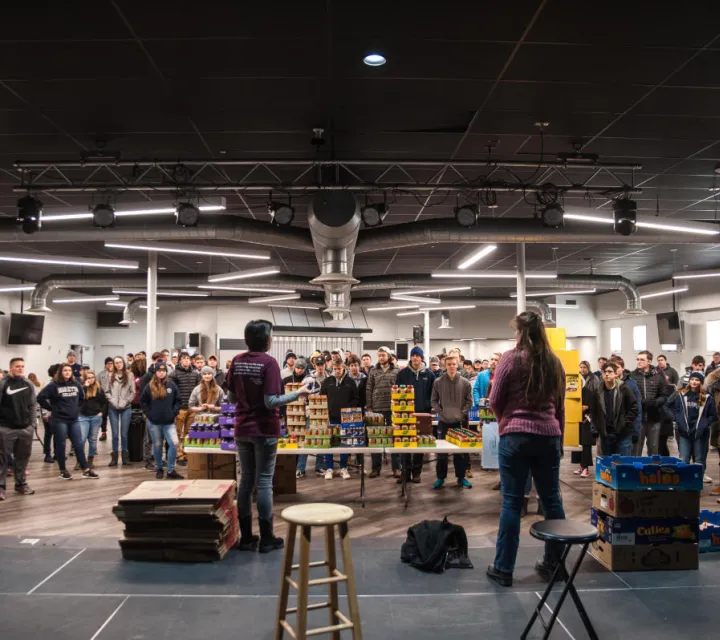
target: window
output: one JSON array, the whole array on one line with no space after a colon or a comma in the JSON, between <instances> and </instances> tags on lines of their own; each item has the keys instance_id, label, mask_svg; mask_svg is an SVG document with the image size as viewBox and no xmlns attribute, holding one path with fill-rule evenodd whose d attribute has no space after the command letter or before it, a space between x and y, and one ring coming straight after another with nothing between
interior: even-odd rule
<instances>
[{"instance_id":1,"label":"window","mask_svg":"<svg viewBox=\"0 0 720 640\"><path fill-rule=\"evenodd\" d=\"M677 352L678 350L678 345L676 344L661 344L661 350L667 352Z\"/></svg>"},{"instance_id":2,"label":"window","mask_svg":"<svg viewBox=\"0 0 720 640\"><path fill-rule=\"evenodd\" d=\"M613 353L617 353L622 351L622 329L619 327L610 327L610 351Z\"/></svg>"},{"instance_id":3,"label":"window","mask_svg":"<svg viewBox=\"0 0 720 640\"><path fill-rule=\"evenodd\" d=\"M647 349L647 325L637 325L633 327L633 349L638 352Z\"/></svg>"},{"instance_id":4,"label":"window","mask_svg":"<svg viewBox=\"0 0 720 640\"><path fill-rule=\"evenodd\" d=\"M706 322L706 336L707 342L706 346L708 352L712 352L720 350L720 319Z\"/></svg>"}]
</instances>

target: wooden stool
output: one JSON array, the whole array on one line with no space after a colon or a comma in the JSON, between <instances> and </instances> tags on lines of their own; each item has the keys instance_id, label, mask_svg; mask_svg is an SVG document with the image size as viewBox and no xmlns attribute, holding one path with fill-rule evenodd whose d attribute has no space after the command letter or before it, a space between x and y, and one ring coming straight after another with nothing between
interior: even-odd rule
<instances>
[{"instance_id":1,"label":"wooden stool","mask_svg":"<svg viewBox=\"0 0 720 640\"><path fill-rule=\"evenodd\" d=\"M294 506L284 509L281 516L289 525L285 549L282 578L275 635L276 640L282 639L285 630L293 639L304 640L310 636L328 633L332 635L333 640L341 640L340 631L352 629L352 639L362 640L362 636L350 544L348 523L354 516L353 510L346 506L327 503L314 503ZM311 527L323 527L325 531L325 544L326 560L310 563ZM329 608L330 626L307 630L307 611ZM308 605L308 587L328 584L328 602ZM350 615L350 620L339 610L337 582L346 582L348 606ZM334 529L338 525L344 574L337 569ZM298 526L301 530L299 564L292 565L296 537ZM310 568L326 566L328 575L324 578L310 579ZM297 608L287 608L290 585L297 591ZM286 615L295 613L298 617L295 630L286 620ZM292 570L300 570L297 583L292 578Z\"/></svg>"}]
</instances>

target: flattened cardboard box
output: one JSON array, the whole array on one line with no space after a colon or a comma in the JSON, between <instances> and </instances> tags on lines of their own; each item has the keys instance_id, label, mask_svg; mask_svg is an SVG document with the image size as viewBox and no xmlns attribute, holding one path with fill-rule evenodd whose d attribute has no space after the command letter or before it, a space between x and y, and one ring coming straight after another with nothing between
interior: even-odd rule
<instances>
[{"instance_id":1,"label":"flattened cardboard box","mask_svg":"<svg viewBox=\"0 0 720 640\"><path fill-rule=\"evenodd\" d=\"M593 485L593 493L592 506L599 511L618 518L629 518L633 517L648 518L683 517L694 518L699 517L700 507L700 492L690 491L617 490L596 481Z\"/></svg>"},{"instance_id":2,"label":"flattened cardboard box","mask_svg":"<svg viewBox=\"0 0 720 640\"><path fill-rule=\"evenodd\" d=\"M592 544L590 552L598 561L612 571L697 570L699 565L698 544L637 545L633 546L612 545L599 540Z\"/></svg>"},{"instance_id":3,"label":"flattened cardboard box","mask_svg":"<svg viewBox=\"0 0 720 640\"><path fill-rule=\"evenodd\" d=\"M631 546L657 544L697 544L699 540L699 518L615 518L591 508L591 524L597 528L600 534L600 539L615 546Z\"/></svg>"},{"instance_id":4,"label":"flattened cardboard box","mask_svg":"<svg viewBox=\"0 0 720 640\"><path fill-rule=\"evenodd\" d=\"M219 501L229 490L234 490L235 482L231 480L186 480L174 482L160 481L146 481L137 486L129 493L119 499L119 503L139 501L161 501L184 500Z\"/></svg>"}]
</instances>

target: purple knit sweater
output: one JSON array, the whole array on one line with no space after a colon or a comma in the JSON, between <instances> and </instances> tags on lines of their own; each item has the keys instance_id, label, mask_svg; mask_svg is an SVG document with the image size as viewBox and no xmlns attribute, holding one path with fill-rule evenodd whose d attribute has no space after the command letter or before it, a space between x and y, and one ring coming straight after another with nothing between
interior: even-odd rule
<instances>
[{"instance_id":1,"label":"purple knit sweater","mask_svg":"<svg viewBox=\"0 0 720 640\"><path fill-rule=\"evenodd\" d=\"M509 433L526 433L549 436L563 436L565 421L564 402L565 390L562 390L561 397L554 401L550 400L540 406L525 402L524 393L526 382L530 372L529 356L516 348L504 353L496 369L489 400L491 407L498 419L500 436Z\"/></svg>"}]
</instances>

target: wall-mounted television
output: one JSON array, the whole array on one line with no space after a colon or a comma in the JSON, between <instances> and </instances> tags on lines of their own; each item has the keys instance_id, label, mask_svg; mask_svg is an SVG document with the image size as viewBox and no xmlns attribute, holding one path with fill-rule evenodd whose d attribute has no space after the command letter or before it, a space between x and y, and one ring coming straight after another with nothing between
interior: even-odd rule
<instances>
[{"instance_id":1,"label":"wall-mounted television","mask_svg":"<svg viewBox=\"0 0 720 640\"><path fill-rule=\"evenodd\" d=\"M42 341L45 317L42 315L11 313L10 325L7 345L40 345Z\"/></svg>"},{"instance_id":2,"label":"wall-mounted television","mask_svg":"<svg viewBox=\"0 0 720 640\"><path fill-rule=\"evenodd\" d=\"M678 312L666 312L657 314L657 319L659 343L665 345L665 344L676 345L679 347L683 347L683 340L682 321Z\"/></svg>"}]
</instances>

